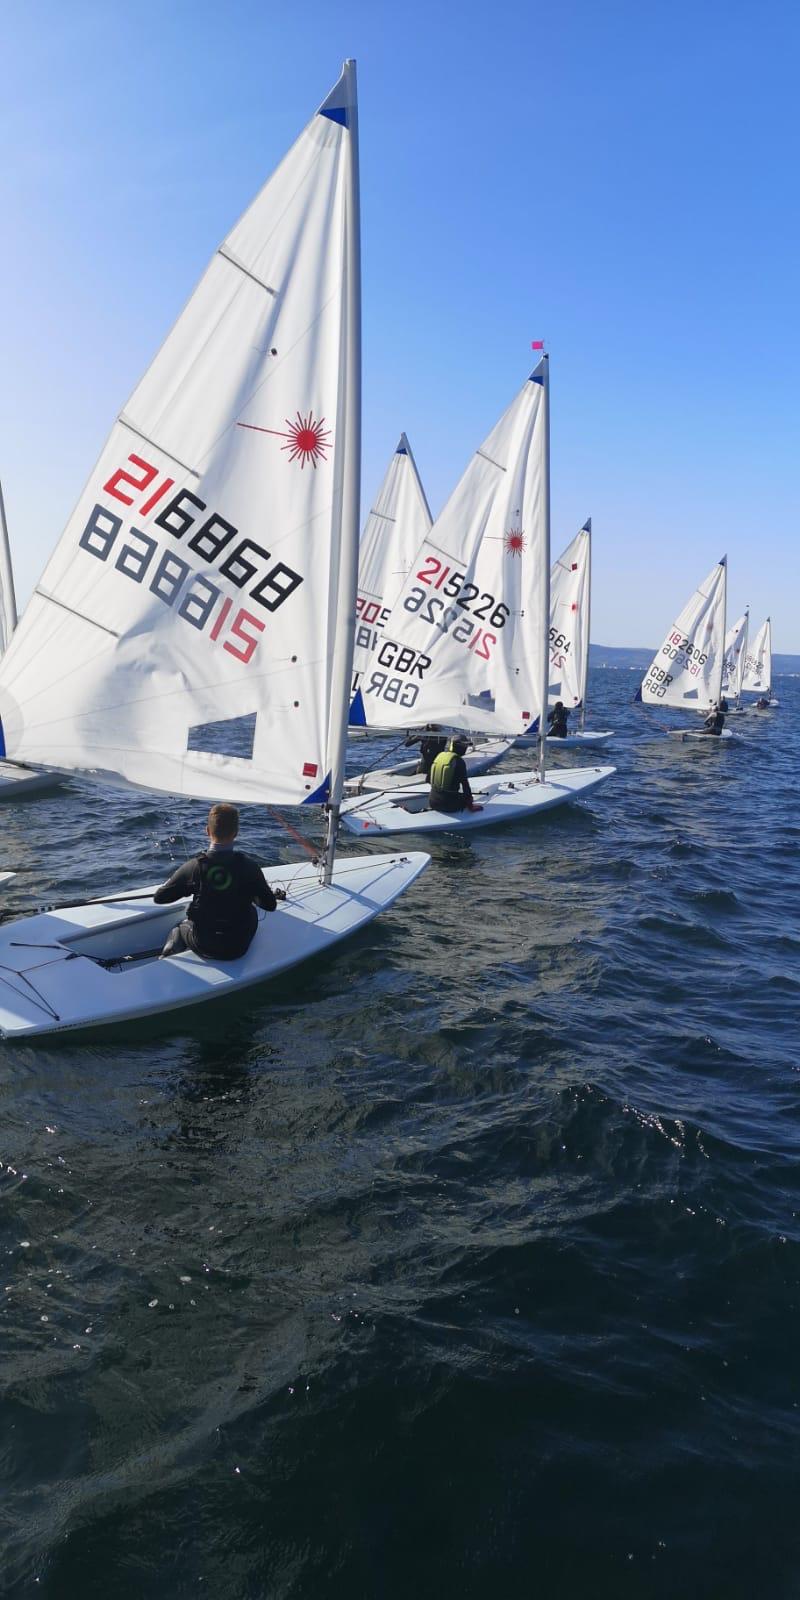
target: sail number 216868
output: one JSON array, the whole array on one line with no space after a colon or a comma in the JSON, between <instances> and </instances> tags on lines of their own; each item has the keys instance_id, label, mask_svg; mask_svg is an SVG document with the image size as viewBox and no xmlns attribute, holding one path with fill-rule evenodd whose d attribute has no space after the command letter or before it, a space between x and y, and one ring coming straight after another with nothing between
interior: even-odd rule
<instances>
[{"instance_id":1,"label":"sail number 216868","mask_svg":"<svg viewBox=\"0 0 800 1600\"><path fill-rule=\"evenodd\" d=\"M228 584L239 590L247 588L248 598L269 613L276 611L304 581L301 575L281 561L273 562L269 552L249 538L239 536L239 529L216 513L203 517L208 505L197 496L183 488L162 507L151 525L185 542L183 549L205 564L206 572L198 572L187 560L138 527L129 527L123 535L123 517L100 504L94 506L79 541L79 547L105 563L115 551L114 568L138 585L147 581L147 590L196 630L207 630L212 643L222 637L222 648L246 665L251 660L266 622L252 611L239 606L223 591ZM142 498L135 515L143 521L174 485L170 478L150 493L158 469L137 455L127 457L135 472L120 467L103 486L103 491L127 507ZM211 581L206 570L214 566L226 585Z\"/></svg>"}]
</instances>

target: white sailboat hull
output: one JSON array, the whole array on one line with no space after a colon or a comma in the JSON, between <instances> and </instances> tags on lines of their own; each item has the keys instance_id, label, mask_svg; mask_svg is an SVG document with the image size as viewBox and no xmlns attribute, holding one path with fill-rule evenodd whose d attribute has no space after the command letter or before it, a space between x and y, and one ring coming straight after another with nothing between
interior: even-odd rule
<instances>
[{"instance_id":1,"label":"white sailboat hull","mask_svg":"<svg viewBox=\"0 0 800 1600\"><path fill-rule=\"evenodd\" d=\"M482 807L482 811L449 813L430 810L429 786L425 784L346 803L342 809L341 822L346 829L363 837L410 833L463 832L518 820L582 798L614 774L615 767L587 767L552 771L543 784L532 771L478 778L471 786L475 799Z\"/></svg>"},{"instance_id":2,"label":"white sailboat hull","mask_svg":"<svg viewBox=\"0 0 800 1600\"><path fill-rule=\"evenodd\" d=\"M738 735L734 734L730 729L725 728L717 735L704 730L672 729L668 730L670 736L683 742L692 741L698 741L715 744L722 742L741 742Z\"/></svg>"},{"instance_id":3,"label":"white sailboat hull","mask_svg":"<svg viewBox=\"0 0 800 1600\"><path fill-rule=\"evenodd\" d=\"M13 800L60 787L65 780L61 774L10 761L0 760L0 802Z\"/></svg>"},{"instance_id":4,"label":"white sailboat hull","mask_svg":"<svg viewBox=\"0 0 800 1600\"><path fill-rule=\"evenodd\" d=\"M324 888L313 862L270 867L269 882L275 888L285 886L288 896L275 913L262 915L252 945L241 959L225 962L204 959L189 951L160 961L157 956L170 930L184 915L186 902L156 907L148 890L145 899L130 899L130 894L21 919L0 927L0 1037L21 1038L111 1025L173 1012L248 989L327 951L371 922L421 874L431 858L420 852L397 855L374 855L337 859L331 885Z\"/></svg>"},{"instance_id":5,"label":"white sailboat hull","mask_svg":"<svg viewBox=\"0 0 800 1600\"><path fill-rule=\"evenodd\" d=\"M587 731L568 734L562 738L549 735L546 742L551 749L566 748L601 747L613 738L613 730L604 730L594 731ZM534 734L522 734L515 741L515 748L534 748L538 743L538 737Z\"/></svg>"},{"instance_id":6,"label":"white sailboat hull","mask_svg":"<svg viewBox=\"0 0 800 1600\"><path fill-rule=\"evenodd\" d=\"M353 795L372 792L383 792L420 783L421 778L419 757L408 759L387 768L361 774L345 781L345 793ZM469 777L484 774L498 764L513 746L514 740L487 740L464 757Z\"/></svg>"}]
</instances>

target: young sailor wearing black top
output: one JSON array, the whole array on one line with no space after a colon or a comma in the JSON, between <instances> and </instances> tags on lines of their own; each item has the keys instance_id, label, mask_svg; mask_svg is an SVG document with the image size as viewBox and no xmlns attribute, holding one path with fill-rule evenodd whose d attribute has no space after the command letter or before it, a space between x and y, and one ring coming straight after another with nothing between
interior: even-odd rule
<instances>
[{"instance_id":1,"label":"young sailor wearing black top","mask_svg":"<svg viewBox=\"0 0 800 1600\"><path fill-rule=\"evenodd\" d=\"M724 715L719 706L715 703L712 707L704 722L704 729L705 733L715 736L719 736L723 730L725 719Z\"/></svg>"},{"instance_id":2,"label":"young sailor wearing black top","mask_svg":"<svg viewBox=\"0 0 800 1600\"><path fill-rule=\"evenodd\" d=\"M269 912L276 911L278 898L285 899L285 891L272 892L256 862L251 857L233 848L239 829L239 814L235 806L219 803L210 808L206 830L210 841L209 849L185 863L154 894L156 904L167 904L192 895L185 918L170 932L161 954L162 958L190 950L203 957L214 960L234 960L245 955L258 926L257 906Z\"/></svg>"},{"instance_id":3,"label":"young sailor wearing black top","mask_svg":"<svg viewBox=\"0 0 800 1600\"><path fill-rule=\"evenodd\" d=\"M548 715L548 736L562 738L567 736L569 711L565 707L561 701L557 701Z\"/></svg>"},{"instance_id":4,"label":"young sailor wearing black top","mask_svg":"<svg viewBox=\"0 0 800 1600\"><path fill-rule=\"evenodd\" d=\"M422 735L408 736L405 741L405 747L420 746L420 763L418 771L423 774L426 780L430 781L431 766L436 756L447 749L448 741L447 736L442 734L436 724L428 724Z\"/></svg>"}]
</instances>

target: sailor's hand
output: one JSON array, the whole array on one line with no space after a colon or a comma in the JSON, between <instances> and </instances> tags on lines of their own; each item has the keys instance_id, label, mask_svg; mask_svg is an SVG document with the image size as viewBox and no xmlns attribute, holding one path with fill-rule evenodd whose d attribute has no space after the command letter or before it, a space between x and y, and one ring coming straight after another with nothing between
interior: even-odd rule
<instances>
[{"instance_id":1,"label":"sailor's hand","mask_svg":"<svg viewBox=\"0 0 800 1600\"><path fill-rule=\"evenodd\" d=\"M483 811L483 806L475 803L471 803L468 808L471 813L475 813Z\"/></svg>"},{"instance_id":2,"label":"sailor's hand","mask_svg":"<svg viewBox=\"0 0 800 1600\"><path fill-rule=\"evenodd\" d=\"M281 887L276 887L273 891L276 899L280 901L285 901L287 898L287 892L285 888Z\"/></svg>"}]
</instances>

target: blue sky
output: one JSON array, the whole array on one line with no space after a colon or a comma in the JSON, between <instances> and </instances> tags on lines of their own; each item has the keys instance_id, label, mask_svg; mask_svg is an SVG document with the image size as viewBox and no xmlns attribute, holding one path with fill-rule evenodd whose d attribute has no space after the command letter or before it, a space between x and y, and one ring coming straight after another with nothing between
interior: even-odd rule
<instances>
[{"instance_id":1,"label":"blue sky","mask_svg":"<svg viewBox=\"0 0 800 1600\"><path fill-rule=\"evenodd\" d=\"M364 495L372 494L401 429L408 433L435 512L531 366L530 339L545 337L552 354L553 549L565 544L589 513L595 526L593 638L604 643L655 645L695 584L723 552L729 553L729 612L772 613L775 649L800 652L798 433L800 230L797 93L800 11L795 5L575 0L544 4L324 3L98 3L7 0L3 9L0 194L0 462L22 599L40 574L111 424L217 244L333 83L345 54L359 59L364 263Z\"/></svg>"}]
</instances>

